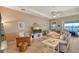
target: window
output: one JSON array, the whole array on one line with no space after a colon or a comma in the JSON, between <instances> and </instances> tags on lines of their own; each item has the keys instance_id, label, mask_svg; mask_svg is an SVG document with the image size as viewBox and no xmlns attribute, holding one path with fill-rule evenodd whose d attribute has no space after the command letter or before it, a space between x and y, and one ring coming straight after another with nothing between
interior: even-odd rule
<instances>
[{"instance_id":1,"label":"window","mask_svg":"<svg viewBox=\"0 0 79 59\"><path fill-rule=\"evenodd\" d=\"M72 22L64 22L64 25L63 30L70 31L68 32L73 32L79 35L79 21L74 21Z\"/></svg>"},{"instance_id":2,"label":"window","mask_svg":"<svg viewBox=\"0 0 79 59\"><path fill-rule=\"evenodd\" d=\"M53 22L51 25L51 29L52 31L56 31L56 22Z\"/></svg>"},{"instance_id":3,"label":"window","mask_svg":"<svg viewBox=\"0 0 79 59\"><path fill-rule=\"evenodd\" d=\"M64 30L71 31L78 31L79 29L79 23L78 22L75 22L71 23L64 23Z\"/></svg>"}]
</instances>

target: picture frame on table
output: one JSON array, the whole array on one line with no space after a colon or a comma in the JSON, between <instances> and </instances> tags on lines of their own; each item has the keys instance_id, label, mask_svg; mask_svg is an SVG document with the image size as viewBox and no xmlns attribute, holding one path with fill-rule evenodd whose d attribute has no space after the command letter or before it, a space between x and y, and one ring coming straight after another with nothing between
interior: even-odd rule
<instances>
[{"instance_id":1,"label":"picture frame on table","mask_svg":"<svg viewBox=\"0 0 79 59\"><path fill-rule=\"evenodd\" d=\"M24 30L25 29L25 25L24 22L18 22L18 30Z\"/></svg>"}]
</instances>

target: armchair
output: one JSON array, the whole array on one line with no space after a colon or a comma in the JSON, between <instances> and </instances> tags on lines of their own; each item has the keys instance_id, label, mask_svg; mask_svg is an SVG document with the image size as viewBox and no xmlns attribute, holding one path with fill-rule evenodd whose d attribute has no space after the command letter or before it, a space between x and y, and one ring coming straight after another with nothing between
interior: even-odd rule
<instances>
[{"instance_id":1,"label":"armchair","mask_svg":"<svg viewBox=\"0 0 79 59\"><path fill-rule=\"evenodd\" d=\"M66 33L68 34L65 36L65 40L64 38L65 43L60 43L59 46L59 50L60 52L64 52L67 53L70 45L70 40L71 34L70 33Z\"/></svg>"}]
</instances>

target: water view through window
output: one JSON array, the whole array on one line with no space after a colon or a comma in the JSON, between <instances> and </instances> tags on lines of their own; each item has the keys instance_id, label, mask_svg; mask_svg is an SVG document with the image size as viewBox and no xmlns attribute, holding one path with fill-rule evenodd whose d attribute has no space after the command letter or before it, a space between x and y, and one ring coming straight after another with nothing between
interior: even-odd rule
<instances>
[{"instance_id":1,"label":"water view through window","mask_svg":"<svg viewBox=\"0 0 79 59\"><path fill-rule=\"evenodd\" d=\"M68 23L64 24L64 29L70 31L79 31L79 23Z\"/></svg>"},{"instance_id":2,"label":"water view through window","mask_svg":"<svg viewBox=\"0 0 79 59\"><path fill-rule=\"evenodd\" d=\"M79 22L65 22L64 25L64 30L71 32L76 32L74 33L79 34Z\"/></svg>"}]
</instances>

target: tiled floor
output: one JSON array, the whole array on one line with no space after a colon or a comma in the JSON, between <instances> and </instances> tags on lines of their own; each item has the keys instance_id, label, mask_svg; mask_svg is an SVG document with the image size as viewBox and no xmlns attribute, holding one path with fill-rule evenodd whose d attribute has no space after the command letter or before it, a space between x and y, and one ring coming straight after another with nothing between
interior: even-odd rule
<instances>
[{"instance_id":1,"label":"tiled floor","mask_svg":"<svg viewBox=\"0 0 79 59\"><path fill-rule=\"evenodd\" d=\"M30 45L24 53L44 53L46 49L47 54L48 53L53 53L52 49L50 48L49 48L43 44L42 43L41 41L45 39L34 39L31 46ZM79 38L73 37L70 39L70 47L68 52L71 53L79 53L79 46L78 48L79 44ZM10 42L8 45L8 53L19 53L18 48L16 46L16 42L14 41L15 42Z\"/></svg>"},{"instance_id":2,"label":"tiled floor","mask_svg":"<svg viewBox=\"0 0 79 59\"><path fill-rule=\"evenodd\" d=\"M71 53L79 53L79 38L76 37L72 37L70 40L70 47L68 52Z\"/></svg>"},{"instance_id":3,"label":"tiled floor","mask_svg":"<svg viewBox=\"0 0 79 59\"><path fill-rule=\"evenodd\" d=\"M51 48L48 47L43 44L42 45L42 40L45 40L43 39L33 39L32 45L28 47L26 51L24 52L27 53L25 52L30 53L44 53L46 49L46 52L50 53L53 52ZM8 53L18 53L19 52L17 47L16 46L16 42L14 41L15 42L10 42L8 45Z\"/></svg>"}]
</instances>

